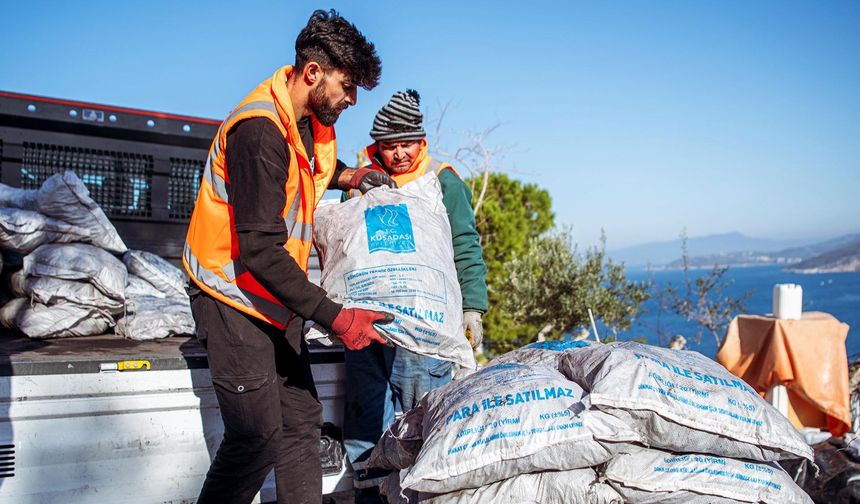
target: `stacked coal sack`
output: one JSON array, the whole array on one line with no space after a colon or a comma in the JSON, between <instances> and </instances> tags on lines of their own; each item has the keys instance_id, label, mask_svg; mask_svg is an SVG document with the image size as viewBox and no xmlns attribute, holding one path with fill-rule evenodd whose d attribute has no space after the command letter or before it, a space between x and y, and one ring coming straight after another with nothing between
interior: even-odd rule
<instances>
[{"instance_id":1,"label":"stacked coal sack","mask_svg":"<svg viewBox=\"0 0 860 504\"><path fill-rule=\"evenodd\" d=\"M9 329L17 330L32 338L43 339L103 334L116 325L118 334L135 339L151 339L177 333L194 333L182 272L159 257L141 251L129 251L100 207L92 200L86 187L74 173L69 171L49 177L38 190L17 189L0 184L0 249L20 258L21 269L7 276L6 297L13 296L0 310L0 324ZM161 313L161 323L172 327L168 330L149 320L155 309Z\"/></svg>"},{"instance_id":2,"label":"stacked coal sack","mask_svg":"<svg viewBox=\"0 0 860 504\"><path fill-rule=\"evenodd\" d=\"M665 349L629 342L603 345L580 342L545 342L533 344L495 359L485 369L432 392L388 429L371 456L371 465L396 470L381 487L391 502L469 503L490 502L536 502L553 504L565 502L694 503L811 503L810 499L774 461L812 457L811 450L790 423L747 385L714 362L697 353Z\"/></svg>"},{"instance_id":3,"label":"stacked coal sack","mask_svg":"<svg viewBox=\"0 0 860 504\"><path fill-rule=\"evenodd\" d=\"M185 290L186 280L183 272L162 258L150 252L131 250L124 254L123 261L128 271L128 282L126 292L126 313L117 321L116 333L131 339L140 340L157 339L180 334L193 334L195 328L188 297Z\"/></svg>"},{"instance_id":4,"label":"stacked coal sack","mask_svg":"<svg viewBox=\"0 0 860 504\"><path fill-rule=\"evenodd\" d=\"M416 408L408 412L388 429L371 455L370 464L395 471L381 487L390 502L427 502L435 504L484 502L599 503L621 503L621 497L608 485L601 482L594 468L605 463L628 444L642 441L641 435L618 418L588 406L584 389L556 370L558 351L554 360L550 365L535 364L524 358L498 362L428 393Z\"/></svg>"},{"instance_id":5,"label":"stacked coal sack","mask_svg":"<svg viewBox=\"0 0 860 504\"><path fill-rule=\"evenodd\" d=\"M648 448L633 446L621 451L604 467L603 476L629 502L720 502L811 503L810 499L775 462L801 458L811 461L813 454L803 437L786 418L765 401L750 386L715 362L696 352L665 349L632 342L596 345L566 353L560 360L559 370L588 390L591 407L612 414L638 431L645 439Z\"/></svg>"}]
</instances>

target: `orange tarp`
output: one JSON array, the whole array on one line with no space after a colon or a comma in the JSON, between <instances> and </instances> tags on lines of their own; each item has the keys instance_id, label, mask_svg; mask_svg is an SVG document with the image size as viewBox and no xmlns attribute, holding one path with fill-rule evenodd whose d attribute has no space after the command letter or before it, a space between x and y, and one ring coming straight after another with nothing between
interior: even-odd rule
<instances>
[{"instance_id":1,"label":"orange tarp","mask_svg":"<svg viewBox=\"0 0 860 504\"><path fill-rule=\"evenodd\" d=\"M801 320L782 320L763 316L741 315L732 320L726 337L717 355L717 361L734 374L740 377L763 395L774 385L781 384L787 388L792 409L789 417L797 427L807 426L824 428L839 437L850 429L848 369L845 341L850 327L827 313L819 312L803 313Z\"/></svg>"}]
</instances>

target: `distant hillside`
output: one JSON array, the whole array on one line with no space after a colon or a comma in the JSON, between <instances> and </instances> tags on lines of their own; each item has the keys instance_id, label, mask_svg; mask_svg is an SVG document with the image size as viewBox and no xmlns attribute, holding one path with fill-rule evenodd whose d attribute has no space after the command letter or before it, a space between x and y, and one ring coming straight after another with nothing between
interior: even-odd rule
<instances>
[{"instance_id":1,"label":"distant hillside","mask_svg":"<svg viewBox=\"0 0 860 504\"><path fill-rule=\"evenodd\" d=\"M803 273L825 273L848 272L860 272L860 240L852 243L802 261L789 268L788 271Z\"/></svg>"},{"instance_id":2,"label":"distant hillside","mask_svg":"<svg viewBox=\"0 0 860 504\"><path fill-rule=\"evenodd\" d=\"M787 249L780 251L781 255L809 258L844 247L854 245L860 243L860 233L855 233L838 237L833 239L804 246Z\"/></svg>"},{"instance_id":3,"label":"distant hillside","mask_svg":"<svg viewBox=\"0 0 860 504\"><path fill-rule=\"evenodd\" d=\"M748 253L753 250L760 251L774 251L804 245L809 242L800 240L773 240L754 238L735 232L722 234L705 236L701 237L688 238L687 243L688 255L692 257L705 256L720 256L735 253ZM683 242L679 239L669 241L648 243L609 251L608 254L613 260L622 261L629 266L642 266L649 265L662 266L681 259Z\"/></svg>"},{"instance_id":4,"label":"distant hillside","mask_svg":"<svg viewBox=\"0 0 860 504\"><path fill-rule=\"evenodd\" d=\"M827 261L834 261L838 258L850 257L851 252L860 246L860 234L850 234L822 242L774 251L744 251L721 254L695 256L689 257L689 266L695 268L709 268L716 264L727 266L784 265L791 265L790 270L793 271L805 268L822 268ZM669 270L682 267L682 260L678 259L665 265ZM835 263L831 266L838 269L849 267L850 259L844 259L847 263ZM825 262L816 263L812 266L803 266L807 261L811 261L823 256Z\"/></svg>"}]
</instances>

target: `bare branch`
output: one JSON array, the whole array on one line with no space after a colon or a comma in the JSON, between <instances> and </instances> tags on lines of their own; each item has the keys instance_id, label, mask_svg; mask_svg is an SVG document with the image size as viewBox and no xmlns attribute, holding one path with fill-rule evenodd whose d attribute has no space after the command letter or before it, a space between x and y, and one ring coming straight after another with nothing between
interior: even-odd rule
<instances>
[{"instance_id":1,"label":"bare branch","mask_svg":"<svg viewBox=\"0 0 860 504\"><path fill-rule=\"evenodd\" d=\"M490 171L486 170L483 174L482 179L482 184L480 193L476 201L474 208L474 214L477 216L484 200L489 182Z\"/></svg>"}]
</instances>

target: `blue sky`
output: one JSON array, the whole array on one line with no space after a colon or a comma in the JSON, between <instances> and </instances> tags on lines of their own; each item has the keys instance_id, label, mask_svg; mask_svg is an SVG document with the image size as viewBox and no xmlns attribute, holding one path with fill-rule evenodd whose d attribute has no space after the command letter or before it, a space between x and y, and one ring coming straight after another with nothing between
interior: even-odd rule
<instances>
[{"instance_id":1,"label":"blue sky","mask_svg":"<svg viewBox=\"0 0 860 504\"><path fill-rule=\"evenodd\" d=\"M294 39L314 8L334 7L359 27L376 46L383 63L382 83L371 92L360 92L358 106L345 112L337 126L342 159L349 161L366 142L373 116L396 89L418 88L431 116L439 104L452 104L445 121L446 143L455 145L464 132L503 123L487 143L511 147L501 168L515 177L545 187L552 195L558 224L572 226L577 242L594 244L604 228L610 249L643 242L674 239L685 226L689 237L733 231L766 238L824 238L860 229L860 2L732 1L708 2L653 1L601 2L332 2L279 1L4 2L0 47L0 89L221 119L251 88L281 65L294 61Z\"/></svg>"}]
</instances>

